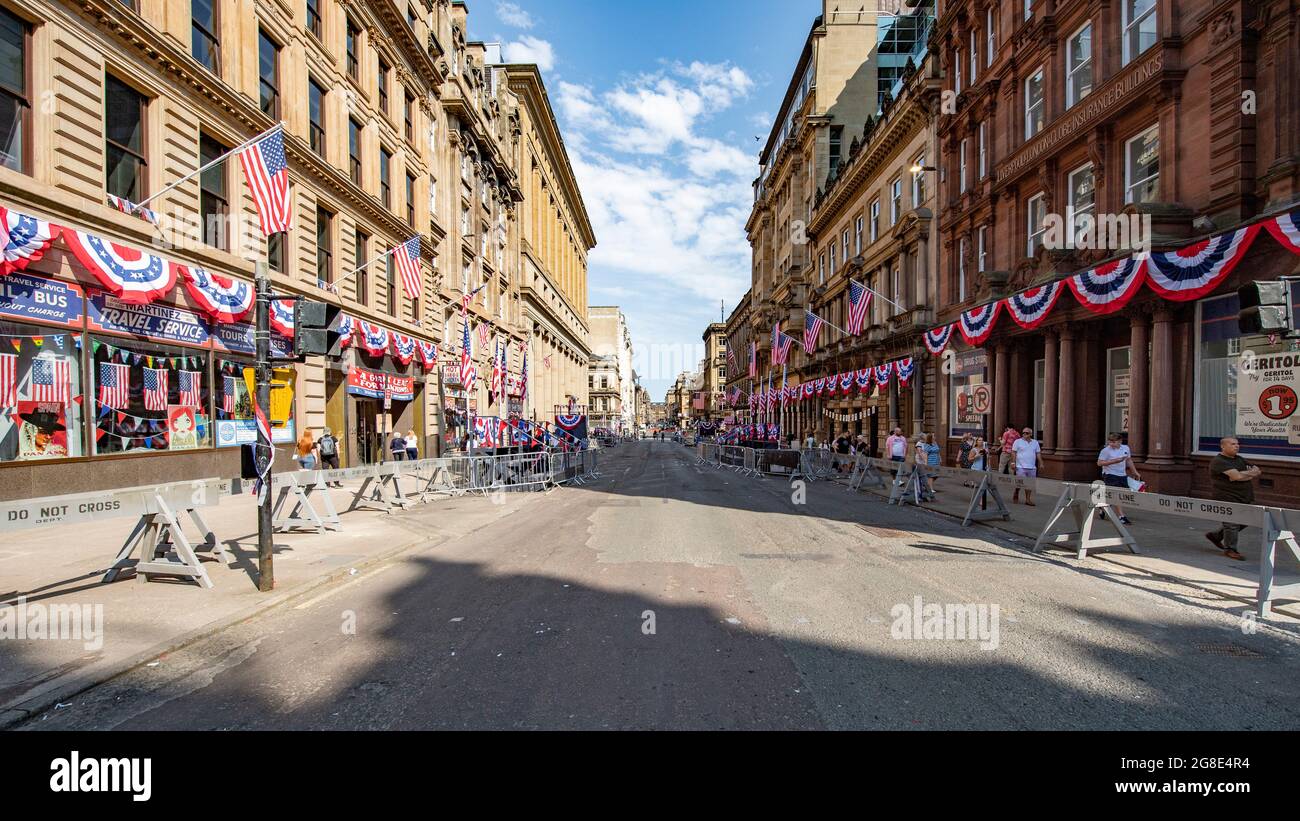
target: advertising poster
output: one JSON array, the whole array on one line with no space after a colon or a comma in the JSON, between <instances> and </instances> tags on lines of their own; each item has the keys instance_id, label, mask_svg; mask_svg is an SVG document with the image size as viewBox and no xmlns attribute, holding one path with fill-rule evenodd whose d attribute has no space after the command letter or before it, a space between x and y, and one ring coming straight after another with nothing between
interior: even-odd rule
<instances>
[{"instance_id":1,"label":"advertising poster","mask_svg":"<svg viewBox=\"0 0 1300 821\"><path fill-rule=\"evenodd\" d=\"M1236 432L1237 436L1287 440L1297 444L1298 433L1294 426L1296 412L1300 404L1297 392L1300 388L1300 353L1293 352L1259 355L1247 351L1240 356L1238 362Z\"/></svg>"},{"instance_id":2,"label":"advertising poster","mask_svg":"<svg viewBox=\"0 0 1300 821\"><path fill-rule=\"evenodd\" d=\"M66 406L58 403L40 403L28 401L20 401L11 419L17 430L18 460L30 460L65 457L69 455L66 413Z\"/></svg>"},{"instance_id":3,"label":"advertising poster","mask_svg":"<svg viewBox=\"0 0 1300 821\"><path fill-rule=\"evenodd\" d=\"M197 449L199 445L198 428L198 422L195 409L187 406L169 405L167 411L168 446L169 450L190 450Z\"/></svg>"}]
</instances>

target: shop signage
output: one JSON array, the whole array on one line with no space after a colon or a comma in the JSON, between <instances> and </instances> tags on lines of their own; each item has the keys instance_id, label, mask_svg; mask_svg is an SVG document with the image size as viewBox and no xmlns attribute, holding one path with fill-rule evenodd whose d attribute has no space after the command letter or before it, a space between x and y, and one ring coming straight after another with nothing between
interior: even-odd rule
<instances>
[{"instance_id":1,"label":"shop signage","mask_svg":"<svg viewBox=\"0 0 1300 821\"><path fill-rule=\"evenodd\" d=\"M76 285L18 272L14 272L0 279L0 317L24 320L33 320L80 328L84 307L84 296L80 288Z\"/></svg>"},{"instance_id":2,"label":"shop signage","mask_svg":"<svg viewBox=\"0 0 1300 821\"><path fill-rule=\"evenodd\" d=\"M217 447L230 447L256 443L257 437L255 422L251 419L214 421ZM274 444L292 444L296 442L295 423L290 420L282 426L272 428L272 440Z\"/></svg>"},{"instance_id":3,"label":"shop signage","mask_svg":"<svg viewBox=\"0 0 1300 821\"><path fill-rule=\"evenodd\" d=\"M139 337L159 342L171 342L199 346L206 346L211 336L211 327L205 319L193 311L160 303L141 305L128 304L103 291L91 291L88 301L89 329Z\"/></svg>"},{"instance_id":4,"label":"shop signage","mask_svg":"<svg viewBox=\"0 0 1300 821\"><path fill-rule=\"evenodd\" d=\"M447 365L445 364L441 366L441 380L444 385L450 385L461 386L460 365Z\"/></svg>"},{"instance_id":5,"label":"shop signage","mask_svg":"<svg viewBox=\"0 0 1300 821\"><path fill-rule=\"evenodd\" d=\"M353 395L382 399L388 396L397 401L410 401L414 399L414 378L410 376L402 376L372 371L353 366L348 375L348 392Z\"/></svg>"},{"instance_id":6,"label":"shop signage","mask_svg":"<svg viewBox=\"0 0 1300 821\"><path fill-rule=\"evenodd\" d=\"M1300 402L1300 353L1292 352L1259 355L1249 351L1242 354L1238 363L1237 394L1237 435L1288 441L1300 445L1300 430L1296 424L1300 419L1296 415Z\"/></svg>"},{"instance_id":7,"label":"shop signage","mask_svg":"<svg viewBox=\"0 0 1300 821\"><path fill-rule=\"evenodd\" d=\"M250 323L236 323L232 324L217 324L212 330L212 338L215 349L229 353L254 356L256 352L255 327ZM273 329L270 336L271 352L273 357L292 357L292 341Z\"/></svg>"}]
</instances>

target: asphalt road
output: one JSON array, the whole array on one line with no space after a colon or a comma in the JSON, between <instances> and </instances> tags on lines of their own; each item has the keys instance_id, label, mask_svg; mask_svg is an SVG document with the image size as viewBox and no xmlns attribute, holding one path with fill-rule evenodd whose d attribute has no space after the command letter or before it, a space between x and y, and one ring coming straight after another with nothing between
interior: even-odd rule
<instances>
[{"instance_id":1,"label":"asphalt road","mask_svg":"<svg viewBox=\"0 0 1300 821\"><path fill-rule=\"evenodd\" d=\"M823 483L809 484L801 505L788 481L751 479L695 465L691 452L670 443L640 443L601 453L604 479L592 485L510 498L492 524L465 538L414 552L228 630L82 694L71 705L32 719L23 729L309 729L507 728L598 729L963 729L1294 729L1300 726L1300 639L1272 627L1244 635L1237 605L1094 560L1037 556L981 527L965 530L951 520ZM918 595L924 605L978 604L988 619L984 640L897 637ZM436 503L405 513L409 527L434 529L455 510Z\"/></svg>"}]
</instances>

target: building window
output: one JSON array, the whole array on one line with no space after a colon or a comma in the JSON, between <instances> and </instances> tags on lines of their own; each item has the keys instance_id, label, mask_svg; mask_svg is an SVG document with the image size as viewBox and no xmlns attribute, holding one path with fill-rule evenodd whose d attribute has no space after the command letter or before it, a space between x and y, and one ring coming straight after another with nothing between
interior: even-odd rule
<instances>
[{"instance_id":1,"label":"building window","mask_svg":"<svg viewBox=\"0 0 1300 821\"><path fill-rule=\"evenodd\" d=\"M997 48L996 21L995 12L996 4L990 4L986 11L986 67L991 65L994 59Z\"/></svg>"},{"instance_id":2,"label":"building window","mask_svg":"<svg viewBox=\"0 0 1300 821\"><path fill-rule=\"evenodd\" d=\"M829 145L829 168L832 175L836 174L839 168L841 161L841 154L843 126L832 126L830 130Z\"/></svg>"},{"instance_id":3,"label":"building window","mask_svg":"<svg viewBox=\"0 0 1300 821\"><path fill-rule=\"evenodd\" d=\"M902 213L902 185L901 178L895 178L891 184L891 226L896 225L900 218Z\"/></svg>"},{"instance_id":4,"label":"building window","mask_svg":"<svg viewBox=\"0 0 1300 821\"><path fill-rule=\"evenodd\" d=\"M147 166L144 150L145 98L129 86L111 75L106 75L105 85L106 137L106 187L107 193L138 203L145 198L145 177Z\"/></svg>"},{"instance_id":5,"label":"building window","mask_svg":"<svg viewBox=\"0 0 1300 821\"><path fill-rule=\"evenodd\" d=\"M862 250L864 222L863 217L858 216L855 221L855 255L861 255Z\"/></svg>"},{"instance_id":6,"label":"building window","mask_svg":"<svg viewBox=\"0 0 1300 821\"><path fill-rule=\"evenodd\" d=\"M212 445L208 389L208 354L202 350L169 346L111 337L94 337L90 349L90 376L94 386L84 394L95 408L96 428L91 437L95 455L118 453L189 450L208 447Z\"/></svg>"},{"instance_id":7,"label":"building window","mask_svg":"<svg viewBox=\"0 0 1300 821\"><path fill-rule=\"evenodd\" d=\"M362 138L360 125L355 119L349 118L349 171L352 182L358 185L362 185L362 170L361 147Z\"/></svg>"},{"instance_id":8,"label":"building window","mask_svg":"<svg viewBox=\"0 0 1300 821\"><path fill-rule=\"evenodd\" d=\"M359 270L355 278L355 300L363 306L368 305L368 269L363 267L369 262L368 256L369 250L369 238L364 232L356 231L354 239L354 266Z\"/></svg>"},{"instance_id":9,"label":"building window","mask_svg":"<svg viewBox=\"0 0 1300 821\"><path fill-rule=\"evenodd\" d=\"M967 239L963 235L959 240L957 267L958 281L957 298L958 302L964 302L967 297L966 274L965 265L967 254Z\"/></svg>"},{"instance_id":10,"label":"building window","mask_svg":"<svg viewBox=\"0 0 1300 821\"><path fill-rule=\"evenodd\" d=\"M389 78L391 70L387 63L381 57L378 67L378 78L377 85L379 109L385 117L390 117L390 112L389 107L390 103L389 94Z\"/></svg>"},{"instance_id":11,"label":"building window","mask_svg":"<svg viewBox=\"0 0 1300 821\"><path fill-rule=\"evenodd\" d=\"M318 286L330 285L334 281L333 262L332 229L333 225L333 214L323 208L318 207L316 214L317 275Z\"/></svg>"},{"instance_id":12,"label":"building window","mask_svg":"<svg viewBox=\"0 0 1300 821\"><path fill-rule=\"evenodd\" d=\"M925 180L925 170L924 170L926 159L925 155L921 154L914 161L913 166L919 170L912 173L912 194L913 206L920 209L926 200L927 196Z\"/></svg>"},{"instance_id":13,"label":"building window","mask_svg":"<svg viewBox=\"0 0 1300 821\"><path fill-rule=\"evenodd\" d=\"M285 232L278 232L267 236L267 262L270 269L278 273L286 273L285 262Z\"/></svg>"},{"instance_id":14,"label":"building window","mask_svg":"<svg viewBox=\"0 0 1300 821\"><path fill-rule=\"evenodd\" d=\"M826 280L826 260L825 253L822 253L819 257L819 284L824 284Z\"/></svg>"},{"instance_id":15,"label":"building window","mask_svg":"<svg viewBox=\"0 0 1300 821\"><path fill-rule=\"evenodd\" d=\"M1068 107L1072 106L1093 90L1093 71L1091 39L1091 22L1081 28L1070 38L1066 52L1067 68L1066 91Z\"/></svg>"},{"instance_id":16,"label":"building window","mask_svg":"<svg viewBox=\"0 0 1300 821\"><path fill-rule=\"evenodd\" d=\"M1027 141L1042 130L1044 123L1043 71L1041 68L1025 80L1025 137Z\"/></svg>"},{"instance_id":17,"label":"building window","mask_svg":"<svg viewBox=\"0 0 1300 821\"><path fill-rule=\"evenodd\" d=\"M1128 141L1125 148L1126 166L1125 170L1126 180L1125 203L1155 202L1159 194L1159 136L1158 127L1153 127Z\"/></svg>"},{"instance_id":18,"label":"building window","mask_svg":"<svg viewBox=\"0 0 1300 821\"><path fill-rule=\"evenodd\" d=\"M835 241L831 241L828 254L829 262L829 273L833 278L836 268L836 253L837 247Z\"/></svg>"},{"instance_id":19,"label":"building window","mask_svg":"<svg viewBox=\"0 0 1300 821\"><path fill-rule=\"evenodd\" d=\"M984 273L988 270L987 265L987 255L988 251L987 238L987 226L982 226L978 229L977 238L977 272Z\"/></svg>"},{"instance_id":20,"label":"building window","mask_svg":"<svg viewBox=\"0 0 1300 821\"><path fill-rule=\"evenodd\" d=\"M0 353L9 393L13 401L0 422L4 432L0 439L0 462L31 461L83 456L83 405L88 411L94 404L82 401L87 394L83 389L80 353L84 344L81 334L62 332L51 328L0 321L0 336L4 341L4 353ZM105 425L111 426L116 419L106 418Z\"/></svg>"},{"instance_id":21,"label":"building window","mask_svg":"<svg viewBox=\"0 0 1300 821\"><path fill-rule=\"evenodd\" d=\"M396 274L394 256L391 254L386 257L386 275L384 284L385 296L385 304L387 313L392 316L397 317L396 280Z\"/></svg>"},{"instance_id":22,"label":"building window","mask_svg":"<svg viewBox=\"0 0 1300 821\"><path fill-rule=\"evenodd\" d=\"M960 94L962 89L962 67L964 59L961 49L957 49L954 54L953 66L954 70L954 92Z\"/></svg>"},{"instance_id":23,"label":"building window","mask_svg":"<svg viewBox=\"0 0 1300 821\"><path fill-rule=\"evenodd\" d=\"M325 92L321 85L313 79L309 79L309 125L310 145L313 151L323 158L326 152L326 133L324 127L323 112L325 96Z\"/></svg>"},{"instance_id":24,"label":"building window","mask_svg":"<svg viewBox=\"0 0 1300 821\"><path fill-rule=\"evenodd\" d=\"M987 136L986 132L987 126L986 122L981 122L978 131L978 173L981 180L987 176Z\"/></svg>"},{"instance_id":25,"label":"building window","mask_svg":"<svg viewBox=\"0 0 1300 821\"><path fill-rule=\"evenodd\" d=\"M229 206L225 165L219 164L202 172L200 176L200 212L204 243L222 250L227 250ZM204 133L200 138L200 166L207 165L227 153L228 148Z\"/></svg>"},{"instance_id":26,"label":"building window","mask_svg":"<svg viewBox=\"0 0 1300 821\"><path fill-rule=\"evenodd\" d=\"M359 80L359 61L358 54L360 47L360 31L349 17L346 26L346 66L348 75L354 80Z\"/></svg>"},{"instance_id":27,"label":"building window","mask_svg":"<svg viewBox=\"0 0 1300 821\"><path fill-rule=\"evenodd\" d=\"M408 225L415 229L416 219L416 181L414 176L407 174L406 179L406 209Z\"/></svg>"},{"instance_id":28,"label":"building window","mask_svg":"<svg viewBox=\"0 0 1300 821\"><path fill-rule=\"evenodd\" d=\"M407 94L404 98L404 122L406 139L410 144L414 145L415 141L414 109L414 98Z\"/></svg>"},{"instance_id":29,"label":"building window","mask_svg":"<svg viewBox=\"0 0 1300 821\"><path fill-rule=\"evenodd\" d=\"M1028 20L1032 18L1033 12L1032 8L1034 0L1024 0L1024 19Z\"/></svg>"},{"instance_id":30,"label":"building window","mask_svg":"<svg viewBox=\"0 0 1300 821\"><path fill-rule=\"evenodd\" d=\"M1034 257L1042 246L1045 229L1046 209L1045 198L1043 194L1037 194L1029 199L1027 205L1027 257Z\"/></svg>"},{"instance_id":31,"label":"building window","mask_svg":"<svg viewBox=\"0 0 1300 821\"><path fill-rule=\"evenodd\" d=\"M969 35L969 58L970 80L972 87L977 80L978 70L978 41L977 32L972 28Z\"/></svg>"},{"instance_id":32,"label":"building window","mask_svg":"<svg viewBox=\"0 0 1300 821\"><path fill-rule=\"evenodd\" d=\"M279 68L280 47L263 31L259 30L259 80L260 108L263 113L278 121L280 117Z\"/></svg>"},{"instance_id":33,"label":"building window","mask_svg":"<svg viewBox=\"0 0 1300 821\"><path fill-rule=\"evenodd\" d=\"M891 272L891 289L893 304L893 313L896 315L903 312L903 299L901 287L900 270L896 265Z\"/></svg>"},{"instance_id":34,"label":"building window","mask_svg":"<svg viewBox=\"0 0 1300 821\"><path fill-rule=\"evenodd\" d=\"M391 187L390 176L391 154L385 149L381 148L380 153L380 164L379 168L380 184L380 199L384 207L391 209Z\"/></svg>"},{"instance_id":35,"label":"building window","mask_svg":"<svg viewBox=\"0 0 1300 821\"><path fill-rule=\"evenodd\" d=\"M0 8L0 165L21 172L27 170L27 147L30 141L31 101L28 85L27 57L30 27L6 9Z\"/></svg>"},{"instance_id":36,"label":"building window","mask_svg":"<svg viewBox=\"0 0 1300 821\"><path fill-rule=\"evenodd\" d=\"M1085 222L1084 215L1095 218L1095 183L1093 165L1089 163L1070 173L1068 180L1068 192L1074 243L1079 245Z\"/></svg>"},{"instance_id":37,"label":"building window","mask_svg":"<svg viewBox=\"0 0 1300 821\"><path fill-rule=\"evenodd\" d=\"M873 244L879 236L880 200L876 200L871 203L870 210L870 240Z\"/></svg>"},{"instance_id":38,"label":"building window","mask_svg":"<svg viewBox=\"0 0 1300 821\"><path fill-rule=\"evenodd\" d=\"M321 0L306 0L306 28L318 39L323 39L323 27L320 6Z\"/></svg>"},{"instance_id":39,"label":"building window","mask_svg":"<svg viewBox=\"0 0 1300 821\"><path fill-rule=\"evenodd\" d=\"M216 0L191 0L192 36L192 56L214 74L220 76L220 54L219 25Z\"/></svg>"},{"instance_id":40,"label":"building window","mask_svg":"<svg viewBox=\"0 0 1300 821\"><path fill-rule=\"evenodd\" d=\"M1156 43L1157 34L1156 0L1122 0L1123 22L1123 61L1125 65Z\"/></svg>"},{"instance_id":41,"label":"building window","mask_svg":"<svg viewBox=\"0 0 1300 821\"><path fill-rule=\"evenodd\" d=\"M964 138L960 141L959 162L959 192L964 193L968 187L968 176L967 171L968 163L967 159L968 153L968 139Z\"/></svg>"},{"instance_id":42,"label":"building window","mask_svg":"<svg viewBox=\"0 0 1300 821\"><path fill-rule=\"evenodd\" d=\"M850 258L850 231L846 228L843 232L841 246L842 262L847 263Z\"/></svg>"}]
</instances>

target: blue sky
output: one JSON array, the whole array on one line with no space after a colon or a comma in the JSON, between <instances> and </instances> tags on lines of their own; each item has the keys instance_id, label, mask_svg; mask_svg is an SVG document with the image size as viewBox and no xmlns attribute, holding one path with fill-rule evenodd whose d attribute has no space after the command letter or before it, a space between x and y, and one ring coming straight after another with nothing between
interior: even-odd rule
<instances>
[{"instance_id":1,"label":"blue sky","mask_svg":"<svg viewBox=\"0 0 1300 821\"><path fill-rule=\"evenodd\" d=\"M588 0L475 0L470 3L470 38L502 44L507 62L535 62L541 67L599 243L589 258L590 304L622 306L639 354L637 370L655 402L661 400L679 369L695 369L704 326L719 319L721 300L729 312L749 286L750 252L743 227L750 210L760 136L764 141L810 27L822 4L811 0L748 0L599 2Z\"/></svg>"}]
</instances>

